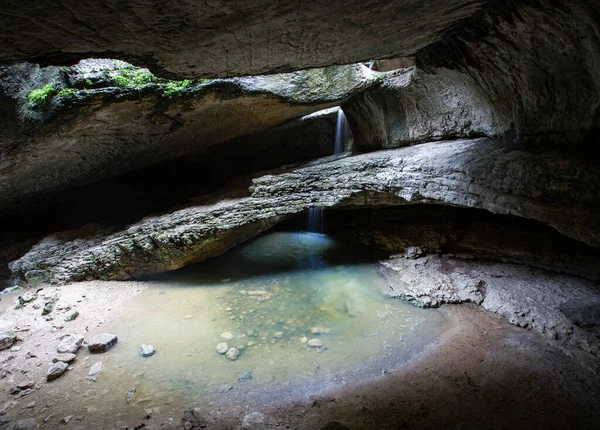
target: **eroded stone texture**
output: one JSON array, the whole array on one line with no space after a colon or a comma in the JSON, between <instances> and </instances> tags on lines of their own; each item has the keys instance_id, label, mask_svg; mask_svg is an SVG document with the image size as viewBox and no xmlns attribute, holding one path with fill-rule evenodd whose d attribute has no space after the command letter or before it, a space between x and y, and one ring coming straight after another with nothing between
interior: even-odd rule
<instances>
[{"instance_id":1,"label":"eroded stone texture","mask_svg":"<svg viewBox=\"0 0 600 430\"><path fill-rule=\"evenodd\" d=\"M524 328L534 329L561 342L581 348L594 354L599 354L598 340L594 332L580 329L561 312L561 308L567 303L588 303L598 298L599 288L591 281L566 275L562 275L521 265L462 260L446 256L435 255L416 259L398 258L382 261L382 273L388 278L388 289L386 293L393 297L402 297L419 306L428 307L436 307L444 303L454 303L475 302L488 310L504 317L511 323Z\"/></svg>"},{"instance_id":2,"label":"eroded stone texture","mask_svg":"<svg viewBox=\"0 0 600 430\"><path fill-rule=\"evenodd\" d=\"M332 107L373 83L376 77L365 67L358 65L327 68L287 74L217 80L192 84L173 96L165 96L166 84L148 84L138 88L112 86L109 76L120 63L96 61L94 68L80 66L65 71L55 67L47 68L23 64L0 68L0 105L5 112L0 121L0 151L0 209L32 200L51 191L82 185L144 167L160 161L193 154L199 157L217 144L243 135L255 133L324 108ZM38 106L27 100L27 94L46 83L55 83L58 88L75 88L73 95L52 98L46 105ZM91 89L77 87L79 80L88 80L87 76L93 78ZM102 81L92 70L107 71Z\"/></svg>"},{"instance_id":3,"label":"eroded stone texture","mask_svg":"<svg viewBox=\"0 0 600 430\"><path fill-rule=\"evenodd\" d=\"M600 246L598 202L599 171L571 154L553 151L531 152L525 148L487 139L474 139L425 144L343 158L299 168L287 173L263 176L254 180L252 195L230 193L212 196L220 201L197 200L192 206L148 218L123 230L103 231L91 228L50 235L37 244L24 256L11 264L11 270L18 279L28 282L65 282L90 279L117 280L179 268L186 264L215 256L271 227L287 217L300 213L312 206L355 208L391 206L415 203L433 203L484 209L499 214L510 214L533 219L547 223L566 235L596 248Z\"/></svg>"},{"instance_id":4,"label":"eroded stone texture","mask_svg":"<svg viewBox=\"0 0 600 430\"><path fill-rule=\"evenodd\" d=\"M535 0L527 2L506 1L493 2L457 27L456 32L426 47L416 55L415 66L396 77L384 79L381 85L358 95L344 106L355 133L359 149L365 151L402 146L427 140L478 136L499 137L511 142L577 144L590 138L600 126L600 24L597 4L584 0L551 4ZM405 66L409 62L397 62Z\"/></svg>"},{"instance_id":5,"label":"eroded stone texture","mask_svg":"<svg viewBox=\"0 0 600 430\"><path fill-rule=\"evenodd\" d=\"M3 3L3 12L0 16L0 62L32 60L58 65L77 59L104 56L122 59L145 66L166 77L222 77L269 73L348 63L386 57L411 54L430 43L440 39L444 32L475 12L482 2L477 0L420 0L376 1L320 0L304 3L293 0L232 2L213 0L202 2L168 2L153 0L132 1L110 0L69 0L42 8L36 0L8 0Z\"/></svg>"}]
</instances>

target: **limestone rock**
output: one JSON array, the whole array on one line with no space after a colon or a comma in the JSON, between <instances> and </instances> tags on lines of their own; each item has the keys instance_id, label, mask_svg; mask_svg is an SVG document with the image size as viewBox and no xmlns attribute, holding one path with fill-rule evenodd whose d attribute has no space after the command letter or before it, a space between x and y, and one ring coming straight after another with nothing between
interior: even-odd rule
<instances>
[{"instance_id":1,"label":"limestone rock","mask_svg":"<svg viewBox=\"0 0 600 430\"><path fill-rule=\"evenodd\" d=\"M307 345L312 348L322 348L323 346L324 345L322 340L318 339L315 338L308 341Z\"/></svg>"},{"instance_id":2,"label":"limestone rock","mask_svg":"<svg viewBox=\"0 0 600 430\"><path fill-rule=\"evenodd\" d=\"M142 344L139 349L140 354L144 357L149 357L155 354L156 350L153 346L144 344Z\"/></svg>"},{"instance_id":3,"label":"limestone rock","mask_svg":"<svg viewBox=\"0 0 600 430\"><path fill-rule=\"evenodd\" d=\"M248 381L253 379L253 376L251 371L247 371L238 378L238 383L240 383Z\"/></svg>"},{"instance_id":4,"label":"limestone rock","mask_svg":"<svg viewBox=\"0 0 600 430\"><path fill-rule=\"evenodd\" d=\"M74 354L78 351L84 339L83 337L75 336L67 336L62 340L57 347L57 352L61 354L65 353Z\"/></svg>"},{"instance_id":5,"label":"limestone rock","mask_svg":"<svg viewBox=\"0 0 600 430\"><path fill-rule=\"evenodd\" d=\"M15 342L17 338L15 334L11 332L0 332L0 350L3 350L11 347Z\"/></svg>"},{"instance_id":6,"label":"limestone rock","mask_svg":"<svg viewBox=\"0 0 600 430\"><path fill-rule=\"evenodd\" d=\"M32 272L36 274L43 268L46 281L61 283L84 279L122 279L178 268L191 261L200 261L219 254L281 221L312 206L348 208L394 206L425 202L488 210L493 213L513 215L533 219L548 224L567 236L600 249L600 232L594 227L600 225L600 215L596 209L600 201L600 172L572 152L549 149L536 151L490 139L471 139L430 143L354 156L299 168L282 174L268 175L254 179L251 196L197 205L149 218L122 231L89 238L86 233L71 232L66 236L54 235L39 242L24 256L10 265L15 277L27 280Z\"/></svg>"},{"instance_id":7,"label":"limestone rock","mask_svg":"<svg viewBox=\"0 0 600 430\"><path fill-rule=\"evenodd\" d=\"M190 84L176 96L165 96L166 83L149 83L140 87L118 87L107 77L95 81L92 88L81 88L79 82L90 79L85 64L91 63L108 77L117 69L132 66L110 60L88 60L81 65L62 70L57 67L41 68L33 64L0 67L0 91L4 108L14 115L0 117L0 143L3 148L10 143L11 152L2 158L13 167L9 170L0 169L0 212L12 210L17 206L40 204L36 200L48 197L48 193L88 184L177 157L206 157L216 145L246 135L258 133L300 117L336 105L358 91L376 83L375 76L366 67L358 65L314 69L290 74L224 79ZM52 83L58 90L68 88L74 93L68 97L54 97L41 107L26 101L29 91ZM256 150L265 152L265 147L277 147L278 141L265 139ZM62 149L77 145L77 152ZM251 152L252 146L246 146L242 151ZM231 142L232 147L240 147L239 143Z\"/></svg>"},{"instance_id":8,"label":"limestone rock","mask_svg":"<svg viewBox=\"0 0 600 430\"><path fill-rule=\"evenodd\" d=\"M100 361L95 363L90 367L90 368L88 372L88 377L94 377L94 381L95 380L95 376L101 372L102 371L103 363L104 362Z\"/></svg>"},{"instance_id":9,"label":"limestone rock","mask_svg":"<svg viewBox=\"0 0 600 430\"><path fill-rule=\"evenodd\" d=\"M30 7L31 3L8 3L5 7L6 17L22 16L24 10L28 10L29 27L37 30L35 39L18 37L24 30L19 20L5 18L1 22L1 36L4 42L0 51L0 62L5 63L47 58L52 64L73 64L74 60L95 57L101 52L109 52L123 59L132 59L167 77L194 78L252 75L311 68L332 64L343 64L375 58L386 58L395 55L410 55L435 40L473 14L481 4L477 1L449 0L443 3L427 0L417 4L404 0L391 3L379 0L371 2L366 8L364 3L353 0L342 3L320 0L300 8L294 0L284 0L275 7L272 3L262 0L238 3L182 2L157 11L155 2L134 2L127 0L120 4L118 25L112 4L98 3L93 7L73 1L42 11ZM169 50L162 47L165 33L169 35ZM286 35L280 39L269 34ZM187 25L179 25L183 17ZM135 34L134 39L125 35ZM76 15L78 20L68 19Z\"/></svg>"},{"instance_id":10,"label":"limestone rock","mask_svg":"<svg viewBox=\"0 0 600 430\"><path fill-rule=\"evenodd\" d=\"M231 341L234 337L234 335L230 332L225 332L220 335L221 340L225 341L226 342Z\"/></svg>"},{"instance_id":11,"label":"limestone rock","mask_svg":"<svg viewBox=\"0 0 600 430\"><path fill-rule=\"evenodd\" d=\"M229 349L228 344L224 342L219 344L218 344L216 348L217 353L222 354L226 354Z\"/></svg>"},{"instance_id":12,"label":"limestone rock","mask_svg":"<svg viewBox=\"0 0 600 430\"><path fill-rule=\"evenodd\" d=\"M117 343L118 339L116 335L108 333L102 333L93 336L88 342L88 348L90 352L95 353L102 353L106 352L110 349Z\"/></svg>"},{"instance_id":13,"label":"limestone rock","mask_svg":"<svg viewBox=\"0 0 600 430\"><path fill-rule=\"evenodd\" d=\"M241 351L236 348L230 348L226 353L225 355L228 360L233 361L237 360L239 357L241 353L239 352Z\"/></svg>"},{"instance_id":14,"label":"limestone rock","mask_svg":"<svg viewBox=\"0 0 600 430\"><path fill-rule=\"evenodd\" d=\"M54 380L55 379L59 377L67 370L68 366L68 364L63 362L57 362L51 366L48 371L46 376L48 381Z\"/></svg>"},{"instance_id":15,"label":"limestone rock","mask_svg":"<svg viewBox=\"0 0 600 430\"><path fill-rule=\"evenodd\" d=\"M71 353L63 353L65 354L60 354L53 359L53 363L59 362L70 363L75 360L76 356L75 354Z\"/></svg>"}]
</instances>

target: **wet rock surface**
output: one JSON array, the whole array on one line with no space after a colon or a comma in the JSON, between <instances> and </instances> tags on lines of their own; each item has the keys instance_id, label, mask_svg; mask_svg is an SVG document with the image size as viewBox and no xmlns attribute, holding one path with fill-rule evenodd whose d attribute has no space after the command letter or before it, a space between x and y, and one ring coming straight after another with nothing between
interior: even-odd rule
<instances>
[{"instance_id":1,"label":"wet rock surface","mask_svg":"<svg viewBox=\"0 0 600 430\"><path fill-rule=\"evenodd\" d=\"M116 345L118 338L116 335L108 333L102 333L93 336L88 342L88 348L90 352L97 353L102 353L106 352Z\"/></svg>"},{"instance_id":2,"label":"wet rock surface","mask_svg":"<svg viewBox=\"0 0 600 430\"><path fill-rule=\"evenodd\" d=\"M167 84L150 82L139 86L120 87L111 80L111 75L129 65L111 60L92 60L66 70L55 67L42 69L30 63L0 68L0 92L3 97L2 107L12 114L0 117L0 144L2 148L0 213L35 204L35 200L49 192L86 184L148 166L158 162L194 154L198 160L206 156L208 151L220 143L241 136L264 131L272 127L321 109L335 106L353 94L375 83L377 78L363 65L343 66L279 75L237 78L192 83L174 95L165 94ZM49 83L56 86L55 96L40 107L27 100L28 93ZM256 150L265 153L265 147L278 147L279 140L263 136ZM101 76L91 87L79 88L78 80L87 81L95 79L94 70ZM251 153L252 146L232 142L232 146ZM58 96L63 89L70 89L73 94Z\"/></svg>"},{"instance_id":3,"label":"wet rock surface","mask_svg":"<svg viewBox=\"0 0 600 430\"><path fill-rule=\"evenodd\" d=\"M123 279L177 268L192 261L199 261L222 253L235 244L254 236L284 219L314 206L353 208L393 206L424 202L485 209L494 213L516 215L548 223L565 235L595 247L600 246L600 233L592 227L599 225L597 185L600 181L597 169L581 161L576 155L552 150L532 152L524 147L507 145L487 138L423 144L410 147L355 156L297 169L288 173L264 176L254 180L251 197L242 197L238 194L221 194L219 203L208 202L147 219L122 231L111 234L99 230L92 234L87 230L66 232L50 236L37 244L24 256L11 264L11 269L18 279L32 282L49 281L61 283L91 278L104 279ZM576 172L577 181L573 180L572 172ZM551 171L553 180L546 180Z\"/></svg>"}]
</instances>

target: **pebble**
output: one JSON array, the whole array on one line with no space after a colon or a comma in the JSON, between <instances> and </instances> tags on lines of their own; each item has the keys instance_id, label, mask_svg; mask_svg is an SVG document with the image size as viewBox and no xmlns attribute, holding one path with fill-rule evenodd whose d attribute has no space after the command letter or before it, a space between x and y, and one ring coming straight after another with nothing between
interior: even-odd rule
<instances>
[{"instance_id":1,"label":"pebble","mask_svg":"<svg viewBox=\"0 0 600 430\"><path fill-rule=\"evenodd\" d=\"M308 338L305 336L301 338L300 337L300 342L304 344L306 344L308 342Z\"/></svg>"},{"instance_id":2,"label":"pebble","mask_svg":"<svg viewBox=\"0 0 600 430\"><path fill-rule=\"evenodd\" d=\"M234 335L230 332L229 331L221 334L220 337L223 341L228 342L226 341L231 341L234 337Z\"/></svg>"},{"instance_id":3,"label":"pebble","mask_svg":"<svg viewBox=\"0 0 600 430\"><path fill-rule=\"evenodd\" d=\"M227 343L221 343L217 345L216 349L219 354L223 354L227 353L228 349L229 349Z\"/></svg>"},{"instance_id":4,"label":"pebble","mask_svg":"<svg viewBox=\"0 0 600 430\"><path fill-rule=\"evenodd\" d=\"M88 342L88 348L90 352L95 353L102 353L107 351L113 347L117 343L118 339L117 335L112 334L108 333L102 333L93 336Z\"/></svg>"},{"instance_id":5,"label":"pebble","mask_svg":"<svg viewBox=\"0 0 600 430\"><path fill-rule=\"evenodd\" d=\"M142 344L139 349L140 354L144 357L149 357L155 354L156 350L153 346L144 344Z\"/></svg>"},{"instance_id":6,"label":"pebble","mask_svg":"<svg viewBox=\"0 0 600 430\"><path fill-rule=\"evenodd\" d=\"M84 339L83 337L67 336L60 342L57 348L57 353L69 353L73 354L78 351Z\"/></svg>"},{"instance_id":7,"label":"pebble","mask_svg":"<svg viewBox=\"0 0 600 430\"><path fill-rule=\"evenodd\" d=\"M53 358L53 363L59 362L70 363L76 358L76 355L72 353L63 353L65 354L60 354Z\"/></svg>"},{"instance_id":8,"label":"pebble","mask_svg":"<svg viewBox=\"0 0 600 430\"><path fill-rule=\"evenodd\" d=\"M308 341L308 346L312 348L319 348L323 347L323 343L321 340L317 339L312 339Z\"/></svg>"},{"instance_id":9,"label":"pebble","mask_svg":"<svg viewBox=\"0 0 600 430\"><path fill-rule=\"evenodd\" d=\"M330 333L331 330L329 328L319 327L311 327L310 329L310 333L319 335L322 334L326 334Z\"/></svg>"},{"instance_id":10,"label":"pebble","mask_svg":"<svg viewBox=\"0 0 600 430\"><path fill-rule=\"evenodd\" d=\"M95 363L90 367L90 369L88 373L88 379L95 381L96 379L96 375L100 373L102 370L103 363L104 362L100 361Z\"/></svg>"},{"instance_id":11,"label":"pebble","mask_svg":"<svg viewBox=\"0 0 600 430\"><path fill-rule=\"evenodd\" d=\"M274 335L274 337L279 339L283 338L284 335L283 332L279 331L281 332L276 332Z\"/></svg>"},{"instance_id":12,"label":"pebble","mask_svg":"<svg viewBox=\"0 0 600 430\"><path fill-rule=\"evenodd\" d=\"M133 388L129 390L126 396L126 400L128 404L129 403L133 400L134 400L135 396L136 390L137 389Z\"/></svg>"},{"instance_id":13,"label":"pebble","mask_svg":"<svg viewBox=\"0 0 600 430\"><path fill-rule=\"evenodd\" d=\"M24 303L28 303L31 302L37 298L37 294L29 292L27 292L20 296L18 296L18 300L20 304Z\"/></svg>"},{"instance_id":14,"label":"pebble","mask_svg":"<svg viewBox=\"0 0 600 430\"><path fill-rule=\"evenodd\" d=\"M251 371L247 371L238 378L238 383L246 382L247 381L253 379L252 373Z\"/></svg>"},{"instance_id":15,"label":"pebble","mask_svg":"<svg viewBox=\"0 0 600 430\"><path fill-rule=\"evenodd\" d=\"M226 353L226 358L231 361L234 361L238 359L240 355L240 351L236 348L230 348Z\"/></svg>"},{"instance_id":16,"label":"pebble","mask_svg":"<svg viewBox=\"0 0 600 430\"><path fill-rule=\"evenodd\" d=\"M233 390L233 386L229 385L225 385L221 387L219 391L221 393L226 393L232 390Z\"/></svg>"},{"instance_id":17,"label":"pebble","mask_svg":"<svg viewBox=\"0 0 600 430\"><path fill-rule=\"evenodd\" d=\"M186 320L189 320L193 318L193 316L188 314L189 315L184 316L185 321Z\"/></svg>"},{"instance_id":18,"label":"pebble","mask_svg":"<svg viewBox=\"0 0 600 430\"><path fill-rule=\"evenodd\" d=\"M61 421L61 423L66 425L67 424L70 422L73 417L71 414L70 416L68 416L64 417Z\"/></svg>"},{"instance_id":19,"label":"pebble","mask_svg":"<svg viewBox=\"0 0 600 430\"><path fill-rule=\"evenodd\" d=\"M77 311L75 311L71 313L66 317L65 317L64 321L67 322L75 320L79 315L79 312Z\"/></svg>"},{"instance_id":20,"label":"pebble","mask_svg":"<svg viewBox=\"0 0 600 430\"><path fill-rule=\"evenodd\" d=\"M259 412L253 412L244 416L241 427L242 430L254 430L263 429L267 427L266 422L266 416Z\"/></svg>"},{"instance_id":21,"label":"pebble","mask_svg":"<svg viewBox=\"0 0 600 430\"><path fill-rule=\"evenodd\" d=\"M13 345L16 340L16 336L14 333L10 332L1 332L0 335L0 350L3 350L9 348Z\"/></svg>"},{"instance_id":22,"label":"pebble","mask_svg":"<svg viewBox=\"0 0 600 430\"><path fill-rule=\"evenodd\" d=\"M57 362L50 367L47 373L47 380L50 381L55 379L59 377L67 370L68 364L63 362Z\"/></svg>"}]
</instances>

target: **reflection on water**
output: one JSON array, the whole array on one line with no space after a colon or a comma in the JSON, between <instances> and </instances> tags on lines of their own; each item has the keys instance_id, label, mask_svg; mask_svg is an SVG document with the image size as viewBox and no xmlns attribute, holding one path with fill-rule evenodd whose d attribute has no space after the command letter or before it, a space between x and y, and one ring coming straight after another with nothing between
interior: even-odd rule
<instances>
[{"instance_id":1,"label":"reflection on water","mask_svg":"<svg viewBox=\"0 0 600 430\"><path fill-rule=\"evenodd\" d=\"M157 389L175 389L199 398L225 391L228 395L257 400L257 395L264 400L310 394L342 383L347 378L379 375L383 368L397 367L419 352L441 334L444 320L440 313L416 308L401 301L385 298L381 292L383 280L370 263L364 263L364 254L322 234L278 232L269 234L231 251L221 258L166 274L152 281L156 289L144 296L116 329L122 344L151 344L157 348L156 355L148 359L141 359L134 349L116 348L114 356L122 366L144 373L143 380ZM224 340L219 335L229 331L234 337L225 343L241 352L237 361L230 361L216 352L216 346ZM239 383L238 378L250 371L253 379Z\"/></svg>"}]
</instances>

